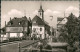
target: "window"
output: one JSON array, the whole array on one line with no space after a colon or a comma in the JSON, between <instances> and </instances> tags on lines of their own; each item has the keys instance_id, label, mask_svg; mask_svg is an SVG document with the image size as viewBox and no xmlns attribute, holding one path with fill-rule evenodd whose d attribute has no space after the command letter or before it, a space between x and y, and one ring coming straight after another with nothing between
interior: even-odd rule
<instances>
[{"instance_id":1,"label":"window","mask_svg":"<svg viewBox=\"0 0 80 52\"><path fill-rule=\"evenodd\" d=\"M42 31L42 28L40 28L40 31Z\"/></svg>"},{"instance_id":2,"label":"window","mask_svg":"<svg viewBox=\"0 0 80 52\"><path fill-rule=\"evenodd\" d=\"M37 31L36 30L36 28L33 28L33 32Z\"/></svg>"},{"instance_id":3,"label":"window","mask_svg":"<svg viewBox=\"0 0 80 52\"><path fill-rule=\"evenodd\" d=\"M19 24L20 26L22 22L21 21L17 23Z\"/></svg>"},{"instance_id":4,"label":"window","mask_svg":"<svg viewBox=\"0 0 80 52\"><path fill-rule=\"evenodd\" d=\"M19 25L21 25L21 21L20 20Z\"/></svg>"},{"instance_id":5,"label":"window","mask_svg":"<svg viewBox=\"0 0 80 52\"><path fill-rule=\"evenodd\" d=\"M20 26L20 21L19 24Z\"/></svg>"}]
</instances>

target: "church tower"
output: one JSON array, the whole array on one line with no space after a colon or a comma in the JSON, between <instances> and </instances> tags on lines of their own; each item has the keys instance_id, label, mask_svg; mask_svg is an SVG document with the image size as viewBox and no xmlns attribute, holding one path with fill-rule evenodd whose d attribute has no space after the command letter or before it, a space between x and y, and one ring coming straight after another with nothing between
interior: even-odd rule
<instances>
[{"instance_id":1,"label":"church tower","mask_svg":"<svg viewBox=\"0 0 80 52\"><path fill-rule=\"evenodd\" d=\"M43 22L44 20L44 10L42 9L42 5L40 5L40 8L38 12L39 17L42 18Z\"/></svg>"}]
</instances>

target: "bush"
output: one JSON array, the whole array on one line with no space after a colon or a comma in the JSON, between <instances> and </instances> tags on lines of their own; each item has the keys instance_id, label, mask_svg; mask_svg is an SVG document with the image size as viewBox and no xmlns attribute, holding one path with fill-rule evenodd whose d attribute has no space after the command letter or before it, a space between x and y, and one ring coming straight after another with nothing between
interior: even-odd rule
<instances>
[{"instance_id":1,"label":"bush","mask_svg":"<svg viewBox=\"0 0 80 52\"><path fill-rule=\"evenodd\" d=\"M65 42L65 39L61 36L60 35L58 39L59 41L60 42Z\"/></svg>"},{"instance_id":2,"label":"bush","mask_svg":"<svg viewBox=\"0 0 80 52\"><path fill-rule=\"evenodd\" d=\"M56 38L52 38L52 42L57 42L57 39Z\"/></svg>"},{"instance_id":3,"label":"bush","mask_svg":"<svg viewBox=\"0 0 80 52\"><path fill-rule=\"evenodd\" d=\"M9 42L11 42L15 41L15 38L9 38Z\"/></svg>"},{"instance_id":4,"label":"bush","mask_svg":"<svg viewBox=\"0 0 80 52\"><path fill-rule=\"evenodd\" d=\"M20 41L22 39L20 38L15 38L15 41Z\"/></svg>"}]
</instances>

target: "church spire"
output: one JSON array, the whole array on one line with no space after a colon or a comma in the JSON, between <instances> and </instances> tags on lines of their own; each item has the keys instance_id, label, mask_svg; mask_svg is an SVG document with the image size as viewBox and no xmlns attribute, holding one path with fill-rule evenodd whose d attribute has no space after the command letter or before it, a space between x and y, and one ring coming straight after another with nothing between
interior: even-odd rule
<instances>
[{"instance_id":1,"label":"church spire","mask_svg":"<svg viewBox=\"0 0 80 52\"><path fill-rule=\"evenodd\" d=\"M44 10L42 8L42 4L40 4L40 8L38 12L39 17L43 19L41 20L44 20Z\"/></svg>"},{"instance_id":2,"label":"church spire","mask_svg":"<svg viewBox=\"0 0 80 52\"><path fill-rule=\"evenodd\" d=\"M42 4L40 4L40 9L42 9Z\"/></svg>"}]
</instances>

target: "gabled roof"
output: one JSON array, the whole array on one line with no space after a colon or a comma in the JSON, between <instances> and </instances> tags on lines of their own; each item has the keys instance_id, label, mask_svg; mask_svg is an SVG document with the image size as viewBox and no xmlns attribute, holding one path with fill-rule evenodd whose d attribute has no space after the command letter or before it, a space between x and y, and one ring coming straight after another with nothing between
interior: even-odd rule
<instances>
[{"instance_id":1,"label":"gabled roof","mask_svg":"<svg viewBox=\"0 0 80 52\"><path fill-rule=\"evenodd\" d=\"M39 25L45 25L44 21L38 16L36 15L32 20L32 24Z\"/></svg>"},{"instance_id":2,"label":"gabled roof","mask_svg":"<svg viewBox=\"0 0 80 52\"><path fill-rule=\"evenodd\" d=\"M57 20L57 21L61 21L65 18L62 18L58 17Z\"/></svg>"},{"instance_id":3,"label":"gabled roof","mask_svg":"<svg viewBox=\"0 0 80 52\"><path fill-rule=\"evenodd\" d=\"M11 27L16 27L27 26L28 24L27 25L28 21L26 16L25 16L21 18L14 17L12 20L10 20L6 26ZM19 23L20 23L20 24L19 25Z\"/></svg>"},{"instance_id":4,"label":"gabled roof","mask_svg":"<svg viewBox=\"0 0 80 52\"><path fill-rule=\"evenodd\" d=\"M67 17L62 18L60 17L59 17L57 19L58 22L57 25L59 24L60 25L64 24L66 18L67 20ZM63 21L64 21L64 22L63 23Z\"/></svg>"}]
</instances>

